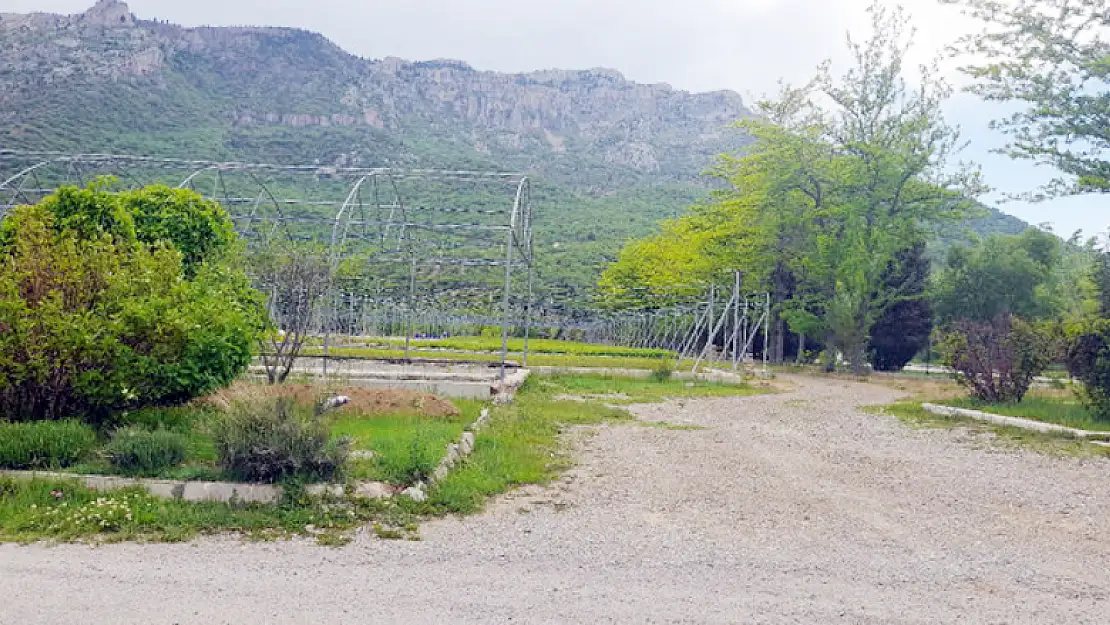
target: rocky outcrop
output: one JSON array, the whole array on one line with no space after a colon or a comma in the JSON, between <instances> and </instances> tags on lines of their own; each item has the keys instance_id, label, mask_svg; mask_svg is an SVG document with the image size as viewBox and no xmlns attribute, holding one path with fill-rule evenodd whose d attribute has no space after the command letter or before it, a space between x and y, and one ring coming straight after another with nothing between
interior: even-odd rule
<instances>
[{"instance_id":1,"label":"rocky outcrop","mask_svg":"<svg viewBox=\"0 0 1110 625\"><path fill-rule=\"evenodd\" d=\"M652 175L695 176L710 156L737 146L743 139L726 128L729 124L749 114L740 96L732 92L692 94L663 85L638 84L611 69L549 70L514 75L478 70L461 61L446 59L416 62L393 58L366 60L348 54L318 34L284 28L184 28L162 22L138 20L119 0L100 0L92 9L78 15L0 15L0 95L0 102L18 108L20 95L32 95L48 84L64 89L67 81L123 81L156 89L193 89L233 127L364 127L409 136L426 131L450 135L455 142L514 165L543 169L556 157L624 168Z\"/></svg>"}]
</instances>

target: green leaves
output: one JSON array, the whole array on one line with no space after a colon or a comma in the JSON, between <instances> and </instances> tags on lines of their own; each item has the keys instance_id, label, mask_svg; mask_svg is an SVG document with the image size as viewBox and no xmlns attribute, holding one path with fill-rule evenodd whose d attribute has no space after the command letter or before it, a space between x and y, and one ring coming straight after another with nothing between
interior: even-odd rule
<instances>
[{"instance_id":1,"label":"green leaves","mask_svg":"<svg viewBox=\"0 0 1110 625\"><path fill-rule=\"evenodd\" d=\"M0 409L6 417L16 419L56 419L75 415L98 421L118 409L185 400L226 385L249 365L252 345L266 318L260 296L249 287L245 274L231 267L234 238L219 235L227 214L192 193L165 189L112 194L95 185L85 189L65 189L36 206L18 207L3 220L2 230L11 236L0 247ZM195 257L193 265L185 265L178 242ZM133 211L137 198L147 203Z\"/></svg>"},{"instance_id":2,"label":"green leaves","mask_svg":"<svg viewBox=\"0 0 1110 625\"><path fill-rule=\"evenodd\" d=\"M960 4L985 25L982 31L963 38L952 52L974 60L962 69L976 81L968 90L987 100L1018 104L1022 109L994 124L1012 137L1005 151L1013 157L1049 164L1066 175L1028 197L1035 199L1079 193L1102 193L1110 190L1110 166L1105 157L1110 145L1110 133L1106 121L1110 114L1110 86L1107 82L1110 45L1106 36L1110 27L1110 0L1019 0L1003 3L996 0L940 0L947 4Z\"/></svg>"}]
</instances>

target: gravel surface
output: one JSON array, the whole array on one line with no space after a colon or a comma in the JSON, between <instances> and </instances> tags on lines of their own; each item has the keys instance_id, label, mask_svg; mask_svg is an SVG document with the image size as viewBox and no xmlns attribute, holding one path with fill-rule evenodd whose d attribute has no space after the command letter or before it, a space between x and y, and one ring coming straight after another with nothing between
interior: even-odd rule
<instances>
[{"instance_id":1,"label":"gravel surface","mask_svg":"<svg viewBox=\"0 0 1110 625\"><path fill-rule=\"evenodd\" d=\"M706 427L693 432L622 425L577 435L581 465L553 487L525 489L501 499L482 517L428 523L421 543L383 541L366 534L344 549L323 548L307 542L247 543L224 537L176 545L0 546L0 623L7 624L486 623L1100 623L1110 622L1110 462L1049 457L972 445L956 430L909 430L895 419L858 412L856 405L892 401L896 393L881 387L797 377L797 391L783 395L683 402L635 408L640 418Z\"/></svg>"}]
</instances>

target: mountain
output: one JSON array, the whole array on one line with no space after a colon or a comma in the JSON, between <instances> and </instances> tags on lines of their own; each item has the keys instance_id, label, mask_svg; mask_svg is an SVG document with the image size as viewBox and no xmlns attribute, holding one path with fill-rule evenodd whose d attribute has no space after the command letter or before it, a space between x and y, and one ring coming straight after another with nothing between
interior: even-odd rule
<instances>
[{"instance_id":1,"label":"mountain","mask_svg":"<svg viewBox=\"0 0 1110 625\"><path fill-rule=\"evenodd\" d=\"M666 86L634 83L613 70L549 70L515 74L480 71L454 59L414 62L393 58L365 59L349 54L319 34L288 28L186 28L160 21L139 19L119 0L100 0L91 10L78 15L0 14L0 149L108 152L202 159L345 166L400 166L524 171L538 178L537 241L544 251L543 283L582 293L624 240L649 233L657 220L676 214L707 191L700 173L719 152L742 150L746 138L730 124L751 114L738 94L728 91L693 94Z\"/></svg>"}]
</instances>

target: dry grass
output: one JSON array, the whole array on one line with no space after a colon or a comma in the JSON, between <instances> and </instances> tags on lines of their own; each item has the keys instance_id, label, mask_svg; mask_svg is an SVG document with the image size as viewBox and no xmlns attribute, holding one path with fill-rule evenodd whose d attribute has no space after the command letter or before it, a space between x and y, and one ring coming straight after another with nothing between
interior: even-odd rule
<instances>
[{"instance_id":1,"label":"dry grass","mask_svg":"<svg viewBox=\"0 0 1110 625\"><path fill-rule=\"evenodd\" d=\"M394 389L377 389L348 386L331 386L291 383L275 386L249 381L238 381L228 388L197 401L203 404L225 409L234 403L259 401L281 397L294 399L298 404L311 405L326 397L341 395L349 397L351 402L336 411L340 414L410 414L431 417L454 417L460 414L459 408L452 402L428 393Z\"/></svg>"}]
</instances>

